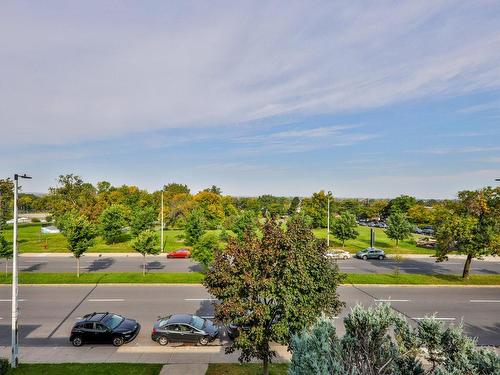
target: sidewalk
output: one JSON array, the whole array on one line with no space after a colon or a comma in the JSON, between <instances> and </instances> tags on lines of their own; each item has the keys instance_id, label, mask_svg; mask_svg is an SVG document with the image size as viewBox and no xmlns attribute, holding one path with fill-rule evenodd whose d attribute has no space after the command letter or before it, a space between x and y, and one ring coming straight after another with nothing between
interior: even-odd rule
<instances>
[{"instance_id":1,"label":"sidewalk","mask_svg":"<svg viewBox=\"0 0 500 375\"><path fill-rule=\"evenodd\" d=\"M121 362L134 363L187 364L192 365L214 363L238 363L238 357L239 353L225 354L223 346L173 346L162 347L158 346L132 346L126 345L118 348L106 346L83 346L79 348L69 347L20 347L19 352L20 363L117 363ZM277 357L272 361L278 363L289 362L291 357L285 346L272 346L277 352ZM0 357L10 358L10 347L0 347Z\"/></svg>"}]
</instances>

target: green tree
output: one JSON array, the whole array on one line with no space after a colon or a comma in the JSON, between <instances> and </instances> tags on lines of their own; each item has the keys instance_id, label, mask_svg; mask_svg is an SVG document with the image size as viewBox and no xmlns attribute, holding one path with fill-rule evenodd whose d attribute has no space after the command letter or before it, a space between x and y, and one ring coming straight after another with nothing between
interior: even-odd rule
<instances>
[{"instance_id":1,"label":"green tree","mask_svg":"<svg viewBox=\"0 0 500 375\"><path fill-rule=\"evenodd\" d=\"M140 233L146 230L154 228L154 223L157 217L156 210L152 207L146 207L144 208L138 208L133 211L130 223L131 231L132 236L136 236Z\"/></svg>"},{"instance_id":2,"label":"green tree","mask_svg":"<svg viewBox=\"0 0 500 375\"><path fill-rule=\"evenodd\" d=\"M127 224L126 215L126 211L124 207L117 204L113 204L103 211L100 217L100 229L101 235L107 244L111 244L119 242L123 235L122 228Z\"/></svg>"},{"instance_id":3,"label":"green tree","mask_svg":"<svg viewBox=\"0 0 500 375\"><path fill-rule=\"evenodd\" d=\"M186 221L185 230L185 239L187 245L194 245L205 232L205 228L203 214L200 210L196 209L189 214Z\"/></svg>"},{"instance_id":4,"label":"green tree","mask_svg":"<svg viewBox=\"0 0 500 375\"><path fill-rule=\"evenodd\" d=\"M80 274L80 265L79 261L81 256L91 247L94 245L94 240L97 235L96 228L83 216L71 213L67 215L64 221L64 224L61 229L64 236L66 237L68 250L72 252L77 262L77 278Z\"/></svg>"},{"instance_id":5,"label":"green tree","mask_svg":"<svg viewBox=\"0 0 500 375\"><path fill-rule=\"evenodd\" d=\"M463 191L458 194L458 202L439 208L439 215L435 213L437 248L436 253L438 261L447 260L447 254L452 251L467 255L463 271L463 278L469 278L471 263L474 258L481 258L487 255L500 255L500 188L494 189L490 187L475 191Z\"/></svg>"},{"instance_id":6,"label":"green tree","mask_svg":"<svg viewBox=\"0 0 500 375\"><path fill-rule=\"evenodd\" d=\"M186 194L190 194L190 190L187 185L173 182L171 183L166 184L168 185L164 185L163 191L168 195Z\"/></svg>"},{"instance_id":7,"label":"green tree","mask_svg":"<svg viewBox=\"0 0 500 375\"><path fill-rule=\"evenodd\" d=\"M191 257L196 261L200 263L207 269L213 261L214 255L219 249L219 240L218 236L214 233L204 233L194 245L191 252Z\"/></svg>"},{"instance_id":8,"label":"green tree","mask_svg":"<svg viewBox=\"0 0 500 375\"><path fill-rule=\"evenodd\" d=\"M333 236L341 241L343 248L345 245L345 241L351 239L355 239L359 234L356 230L357 224L355 215L347 211L343 213L338 218L333 221L331 228L331 232Z\"/></svg>"},{"instance_id":9,"label":"green tree","mask_svg":"<svg viewBox=\"0 0 500 375\"><path fill-rule=\"evenodd\" d=\"M207 188L202 191L207 192L209 192L217 195L221 195L222 194L222 190L218 187L215 185L213 185L209 188Z\"/></svg>"},{"instance_id":10,"label":"green tree","mask_svg":"<svg viewBox=\"0 0 500 375\"><path fill-rule=\"evenodd\" d=\"M405 195L400 196L390 200L385 208L382 214L385 218L396 212L403 213L407 214L410 208L417 204L416 198L411 196Z\"/></svg>"},{"instance_id":11,"label":"green tree","mask_svg":"<svg viewBox=\"0 0 500 375\"><path fill-rule=\"evenodd\" d=\"M0 258L4 258L5 260L5 273L7 276L8 270L8 259L12 258L13 254L13 251L12 246L5 238L1 232L0 233Z\"/></svg>"},{"instance_id":12,"label":"green tree","mask_svg":"<svg viewBox=\"0 0 500 375\"><path fill-rule=\"evenodd\" d=\"M139 233L138 236L131 241L131 247L135 250L143 255L143 277L146 273L146 255L157 255L160 251L160 240L157 233L151 229L147 229Z\"/></svg>"},{"instance_id":13,"label":"green tree","mask_svg":"<svg viewBox=\"0 0 500 375\"><path fill-rule=\"evenodd\" d=\"M500 373L500 358L492 351L477 348L474 339L469 338L463 331L462 326L449 326L445 328L441 322L431 317L425 318L414 329L410 326L404 316L394 310L386 303L365 309L360 305L355 306L349 315L344 320L345 336L337 338L334 321L325 317L292 338L292 358L288 374L293 375L305 374L328 375L378 374L383 375L444 375L467 374L483 375ZM424 371L423 360L430 364Z\"/></svg>"},{"instance_id":14,"label":"green tree","mask_svg":"<svg viewBox=\"0 0 500 375\"><path fill-rule=\"evenodd\" d=\"M328 196L323 190L317 193L313 193L312 197L304 199L301 206L301 211L313 219L313 228L325 228L327 225L328 200ZM330 215L332 216L335 211L337 210L336 205L337 205L333 198L330 198Z\"/></svg>"},{"instance_id":15,"label":"green tree","mask_svg":"<svg viewBox=\"0 0 500 375\"><path fill-rule=\"evenodd\" d=\"M299 197L294 197L292 200L288 209L288 215L292 215L296 213L298 210L300 204L300 200Z\"/></svg>"},{"instance_id":16,"label":"green tree","mask_svg":"<svg viewBox=\"0 0 500 375\"><path fill-rule=\"evenodd\" d=\"M400 246L399 245L399 241L408 238L411 234L413 226L408 220L405 213L396 211L388 217L387 222L388 227L385 231L388 237L396 241L396 247Z\"/></svg>"},{"instance_id":17,"label":"green tree","mask_svg":"<svg viewBox=\"0 0 500 375\"><path fill-rule=\"evenodd\" d=\"M4 229L7 219L8 220L12 217L13 207L13 200L14 184L10 178L5 179L0 179L0 232Z\"/></svg>"},{"instance_id":18,"label":"green tree","mask_svg":"<svg viewBox=\"0 0 500 375\"><path fill-rule=\"evenodd\" d=\"M303 222L300 215L289 221L286 231L275 220L269 220L264 224L262 237L254 235L245 237L244 241L231 240L224 251L217 252L211 267L205 278L204 283L210 293L221 302L215 305L215 319L227 324L232 322L250 328L241 331L240 335L226 350L227 354L237 350L241 351L239 359L242 363L257 358L263 362L264 375L268 374L268 364L276 354L270 347L271 342L288 344L291 337L316 320L322 314L336 314L342 305L337 296L336 288L341 279L337 267L329 262L325 262L326 245L325 241L316 239L313 233Z\"/></svg>"},{"instance_id":19,"label":"green tree","mask_svg":"<svg viewBox=\"0 0 500 375\"><path fill-rule=\"evenodd\" d=\"M251 235L255 235L258 229L258 221L257 217L253 211L247 210L243 210L240 214L236 216L230 228L234 232L238 239L242 240L246 234Z\"/></svg>"}]
</instances>

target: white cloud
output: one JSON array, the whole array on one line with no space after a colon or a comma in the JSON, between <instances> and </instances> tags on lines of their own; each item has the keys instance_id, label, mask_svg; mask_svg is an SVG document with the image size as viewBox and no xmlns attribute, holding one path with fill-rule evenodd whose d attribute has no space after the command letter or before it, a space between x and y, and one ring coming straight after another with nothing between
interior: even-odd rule
<instances>
[{"instance_id":1,"label":"white cloud","mask_svg":"<svg viewBox=\"0 0 500 375\"><path fill-rule=\"evenodd\" d=\"M71 2L3 2L0 6L0 55L2 80L0 84L0 145L6 145L20 139L26 144L64 143L109 138L135 132L177 127L194 127L241 123L290 114L317 114L376 107L432 95L454 95L500 87L500 30L498 3L487 1L450 1L406 2L348 3L284 1L264 3L250 2L171 3L165 2L141 4L131 2L105 3L99 1Z\"/></svg>"}]
</instances>

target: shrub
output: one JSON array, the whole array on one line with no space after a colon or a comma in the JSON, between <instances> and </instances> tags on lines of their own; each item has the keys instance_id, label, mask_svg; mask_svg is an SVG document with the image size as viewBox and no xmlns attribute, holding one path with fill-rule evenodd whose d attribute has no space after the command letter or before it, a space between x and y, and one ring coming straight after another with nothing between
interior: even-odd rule
<instances>
[{"instance_id":1,"label":"shrub","mask_svg":"<svg viewBox=\"0 0 500 375\"><path fill-rule=\"evenodd\" d=\"M38 218L32 218L31 221L33 223L39 223L42 221Z\"/></svg>"},{"instance_id":2,"label":"shrub","mask_svg":"<svg viewBox=\"0 0 500 375\"><path fill-rule=\"evenodd\" d=\"M9 362L8 360L4 358L0 358L0 375L6 375L9 369Z\"/></svg>"}]
</instances>

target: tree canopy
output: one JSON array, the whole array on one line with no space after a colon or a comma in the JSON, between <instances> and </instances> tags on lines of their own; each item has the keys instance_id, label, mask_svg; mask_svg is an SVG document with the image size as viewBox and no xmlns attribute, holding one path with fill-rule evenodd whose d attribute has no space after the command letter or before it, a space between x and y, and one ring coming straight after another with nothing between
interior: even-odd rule
<instances>
[{"instance_id":1,"label":"tree canopy","mask_svg":"<svg viewBox=\"0 0 500 375\"><path fill-rule=\"evenodd\" d=\"M145 259L146 255L156 255L161 251L160 246L160 240L158 234L154 231L150 229L146 229L138 234L135 238L131 240L131 247L136 251L143 255L143 277L146 272L146 264Z\"/></svg>"},{"instance_id":2,"label":"tree canopy","mask_svg":"<svg viewBox=\"0 0 500 375\"><path fill-rule=\"evenodd\" d=\"M240 361L248 361L254 357L264 362L264 373L267 374L268 364L276 354L270 347L271 342L287 344L292 336L314 321L322 314L331 315L337 313L342 305L337 296L336 288L341 278L335 265L325 259L326 245L325 241L316 239L308 226L298 216L290 220L285 231L275 220L268 220L262 229L262 236L246 236L243 241L230 240L225 250L216 253L211 267L205 278L204 283L210 293L221 302L215 305L215 318L225 324L232 323L249 328L240 331L240 335L225 351L229 353L241 349Z\"/></svg>"},{"instance_id":3,"label":"tree canopy","mask_svg":"<svg viewBox=\"0 0 500 375\"><path fill-rule=\"evenodd\" d=\"M355 215L349 212L344 212L337 218L333 222L331 228L331 232L335 238L339 239L342 243L343 248L346 241L350 239L355 239L359 234L356 230L357 224Z\"/></svg>"},{"instance_id":4,"label":"tree canopy","mask_svg":"<svg viewBox=\"0 0 500 375\"><path fill-rule=\"evenodd\" d=\"M388 227L385 231L388 237L396 241L396 246L399 246L399 241L408 238L411 234L413 226L408 220L406 214L399 211L395 211L388 217L387 222Z\"/></svg>"}]
</instances>

